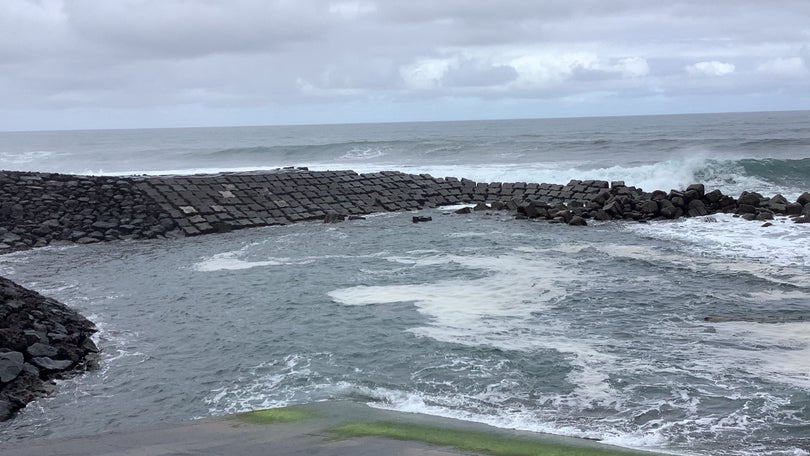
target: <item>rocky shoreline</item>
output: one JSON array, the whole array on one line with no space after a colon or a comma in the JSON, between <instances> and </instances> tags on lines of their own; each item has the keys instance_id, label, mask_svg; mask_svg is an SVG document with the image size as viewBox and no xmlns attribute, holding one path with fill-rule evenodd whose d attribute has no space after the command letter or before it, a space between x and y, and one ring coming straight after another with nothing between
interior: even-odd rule
<instances>
[{"instance_id":1,"label":"rocky shoreline","mask_svg":"<svg viewBox=\"0 0 810 456\"><path fill-rule=\"evenodd\" d=\"M59 302L22 287L7 279L0 277L0 422L11 418L15 412L33 400L48 394L53 391L53 380L71 376L94 366L98 350L91 338L96 329L93 323Z\"/></svg>"},{"instance_id":2,"label":"rocky shoreline","mask_svg":"<svg viewBox=\"0 0 810 456\"><path fill-rule=\"evenodd\" d=\"M453 177L437 178L393 171L363 174L347 171L310 171L302 167L262 172L183 176L143 176L115 177L0 171L0 254L62 242L89 243L117 240L192 236L255 227L315 220L338 221L374 212L415 210L463 203L480 204L477 209L510 209L520 218L537 218L577 225L587 224L587 219L649 221L708 215L721 212L737 214L745 219L767 221L778 215L786 215L801 223L810 222L810 193L804 193L794 202L780 195L769 197L748 191L735 198L715 190L707 191L702 184L691 185L685 190L656 191L649 192L617 182L574 180L565 185L541 183L482 183Z\"/></svg>"}]
</instances>

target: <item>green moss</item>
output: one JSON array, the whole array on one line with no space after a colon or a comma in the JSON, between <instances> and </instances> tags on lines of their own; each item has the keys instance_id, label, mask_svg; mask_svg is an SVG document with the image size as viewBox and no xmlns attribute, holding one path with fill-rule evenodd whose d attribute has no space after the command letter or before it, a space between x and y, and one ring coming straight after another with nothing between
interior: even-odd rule
<instances>
[{"instance_id":1,"label":"green moss","mask_svg":"<svg viewBox=\"0 0 810 456\"><path fill-rule=\"evenodd\" d=\"M274 424L296 422L314 417L315 413L295 407L285 407L281 408L274 408L243 413L236 415L237 419L246 422L254 424Z\"/></svg>"},{"instance_id":2,"label":"green moss","mask_svg":"<svg viewBox=\"0 0 810 456\"><path fill-rule=\"evenodd\" d=\"M365 436L420 441L432 444L455 447L460 450L490 454L498 456L626 456L644 454L636 451L615 449L608 447L600 448L595 444L589 445L584 442L582 446L570 445L554 442L546 442L500 436L493 433L442 428L403 423L381 422L371 423L351 423L338 426L330 430L339 438L363 437Z\"/></svg>"}]
</instances>

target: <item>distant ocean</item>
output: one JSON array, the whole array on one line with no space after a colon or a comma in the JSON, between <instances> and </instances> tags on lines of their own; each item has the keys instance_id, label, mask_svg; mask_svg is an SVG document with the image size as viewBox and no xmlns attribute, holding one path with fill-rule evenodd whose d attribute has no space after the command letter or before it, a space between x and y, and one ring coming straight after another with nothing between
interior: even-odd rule
<instances>
[{"instance_id":1,"label":"distant ocean","mask_svg":"<svg viewBox=\"0 0 810 456\"><path fill-rule=\"evenodd\" d=\"M0 424L0 440L95 433L283 405L337 399L360 401L376 407L454 417L504 427L598 439L617 445L685 455L810 455L810 227L779 218L769 227L724 215L645 224L603 222L582 229L513 219L503 214L448 215L442 208L424 211L434 222L413 225L408 214L375 214L365 220L334 225L306 223L182 239L52 247L0 256L0 274L78 308L101 328L102 369L61 383L57 395L31 403L14 421ZM697 181L736 197L744 190L794 198L810 188L810 112L344 125L0 133L0 169L110 175L207 173L306 166L311 169L394 170L485 181L566 183L571 179L621 180L646 190L682 188ZM733 321L705 322L708 315L720 315ZM767 315L786 322L756 323Z\"/></svg>"}]
</instances>

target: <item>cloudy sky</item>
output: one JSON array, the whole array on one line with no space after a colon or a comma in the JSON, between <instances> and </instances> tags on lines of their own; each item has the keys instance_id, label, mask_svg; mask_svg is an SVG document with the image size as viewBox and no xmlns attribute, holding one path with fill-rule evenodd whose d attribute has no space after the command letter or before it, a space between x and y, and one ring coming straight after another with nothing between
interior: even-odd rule
<instances>
[{"instance_id":1,"label":"cloudy sky","mask_svg":"<svg viewBox=\"0 0 810 456\"><path fill-rule=\"evenodd\" d=\"M0 130L280 124L545 117L810 109L810 0L568 0L564 1L490 0L0 0Z\"/></svg>"}]
</instances>

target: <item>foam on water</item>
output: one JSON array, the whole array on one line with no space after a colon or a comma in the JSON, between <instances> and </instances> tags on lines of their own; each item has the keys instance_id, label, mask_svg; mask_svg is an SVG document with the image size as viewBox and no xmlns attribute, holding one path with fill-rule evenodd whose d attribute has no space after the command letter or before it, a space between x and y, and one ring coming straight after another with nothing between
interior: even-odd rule
<instances>
[{"instance_id":1,"label":"foam on water","mask_svg":"<svg viewBox=\"0 0 810 456\"><path fill-rule=\"evenodd\" d=\"M621 227L642 237L671 243L672 248L678 248L679 254L666 253L649 246L601 246L603 250L611 254L644 260L652 258L691 268L706 267L718 272L738 272L747 273L772 281L806 288L810 287L810 244L804 241L810 233L810 227L804 224L796 224L785 218L778 218L771 227L761 227L760 223L746 221L728 214L717 214L710 217L687 218L667 223L627 224Z\"/></svg>"}]
</instances>

